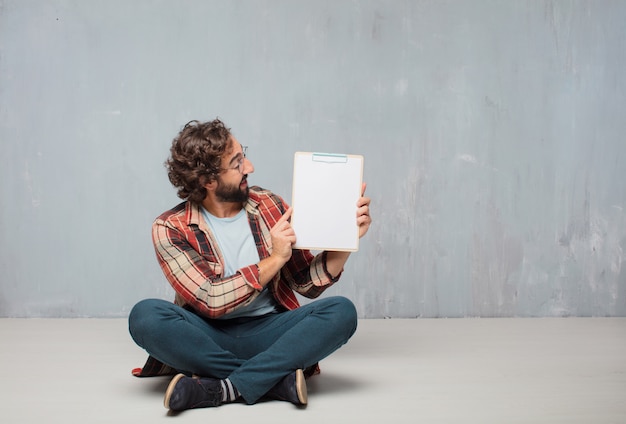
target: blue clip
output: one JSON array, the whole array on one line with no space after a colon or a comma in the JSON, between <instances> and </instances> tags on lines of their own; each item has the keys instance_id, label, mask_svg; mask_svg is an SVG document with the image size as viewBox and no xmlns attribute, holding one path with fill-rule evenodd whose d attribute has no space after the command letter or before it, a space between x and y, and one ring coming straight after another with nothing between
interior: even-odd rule
<instances>
[{"instance_id":1,"label":"blue clip","mask_svg":"<svg viewBox=\"0 0 626 424\"><path fill-rule=\"evenodd\" d=\"M347 163L348 159L348 156L344 154L324 153L312 153L312 161L331 163Z\"/></svg>"}]
</instances>

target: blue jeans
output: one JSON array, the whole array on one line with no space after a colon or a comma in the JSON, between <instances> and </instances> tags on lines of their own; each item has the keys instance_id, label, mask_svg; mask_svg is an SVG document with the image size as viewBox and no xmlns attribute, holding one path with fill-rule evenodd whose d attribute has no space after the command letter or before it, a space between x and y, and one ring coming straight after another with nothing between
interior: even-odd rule
<instances>
[{"instance_id":1,"label":"blue jeans","mask_svg":"<svg viewBox=\"0 0 626 424\"><path fill-rule=\"evenodd\" d=\"M315 364L345 344L357 329L357 314L353 302L343 297L336 296L316 300L295 310L255 317L226 320L205 319L168 301L157 299L144 300L135 305L129 316L129 330L134 341L156 359L184 373L223 379L228 377L248 404L254 403L264 395L285 376L298 369L303 369Z\"/></svg>"}]
</instances>

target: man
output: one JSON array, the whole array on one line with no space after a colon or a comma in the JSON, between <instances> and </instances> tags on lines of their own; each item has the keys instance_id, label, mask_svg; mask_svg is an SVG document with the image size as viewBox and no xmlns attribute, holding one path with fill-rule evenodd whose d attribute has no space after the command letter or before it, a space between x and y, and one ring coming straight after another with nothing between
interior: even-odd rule
<instances>
[{"instance_id":1,"label":"man","mask_svg":"<svg viewBox=\"0 0 626 424\"><path fill-rule=\"evenodd\" d=\"M129 316L129 329L134 341L151 355L148 362L136 375L153 375L174 370L178 373L166 389L164 406L174 411L219 405L240 400L252 405L263 397L285 400L301 406L307 403L306 377L318 372L318 362L346 343L356 330L357 316L354 305L344 297L328 297L300 306L294 292L313 299L339 279L349 253L330 251L313 255L310 251L291 249L297 237L290 224L291 210L279 196L259 187L249 187L247 177L255 170L243 147L220 120L207 122L192 121L185 126L173 141L166 164L169 178L184 202L159 216L153 224L153 241L160 266L176 293L174 303L157 299L144 300L135 305ZM370 227L369 198L362 195L355 206L355 221L361 238ZM158 372L149 370L157 363Z\"/></svg>"}]
</instances>

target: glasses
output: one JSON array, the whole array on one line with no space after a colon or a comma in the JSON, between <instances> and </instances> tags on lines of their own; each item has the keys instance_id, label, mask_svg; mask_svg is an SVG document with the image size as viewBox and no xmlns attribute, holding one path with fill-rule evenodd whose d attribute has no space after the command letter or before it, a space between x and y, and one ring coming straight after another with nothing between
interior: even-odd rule
<instances>
[{"instance_id":1,"label":"glasses","mask_svg":"<svg viewBox=\"0 0 626 424\"><path fill-rule=\"evenodd\" d=\"M242 154L241 156L232 167L225 168L221 168L221 170L225 171L232 170L238 170L240 174L241 172L243 175L243 171L244 161L247 157L247 154L248 146L242 146Z\"/></svg>"}]
</instances>

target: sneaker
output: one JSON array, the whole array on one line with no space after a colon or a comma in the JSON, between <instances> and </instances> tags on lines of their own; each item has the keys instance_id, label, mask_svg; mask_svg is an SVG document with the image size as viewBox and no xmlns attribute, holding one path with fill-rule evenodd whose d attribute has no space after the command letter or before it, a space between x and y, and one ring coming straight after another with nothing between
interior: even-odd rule
<instances>
[{"instance_id":1,"label":"sneaker","mask_svg":"<svg viewBox=\"0 0 626 424\"><path fill-rule=\"evenodd\" d=\"M164 406L169 409L175 411L180 411L188 409L218 406L222 404L222 387L219 379L207 378L194 378L188 377L183 374L178 374L171 381L166 391L164 402Z\"/></svg>"},{"instance_id":2,"label":"sneaker","mask_svg":"<svg viewBox=\"0 0 626 424\"><path fill-rule=\"evenodd\" d=\"M288 401L296 405L307 405L307 388L305 378L302 370L299 369L285 377L270 390L267 394L268 397L278 400Z\"/></svg>"}]
</instances>

